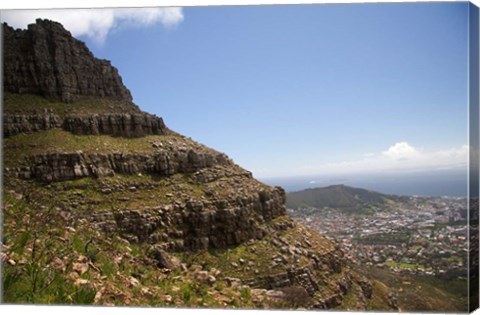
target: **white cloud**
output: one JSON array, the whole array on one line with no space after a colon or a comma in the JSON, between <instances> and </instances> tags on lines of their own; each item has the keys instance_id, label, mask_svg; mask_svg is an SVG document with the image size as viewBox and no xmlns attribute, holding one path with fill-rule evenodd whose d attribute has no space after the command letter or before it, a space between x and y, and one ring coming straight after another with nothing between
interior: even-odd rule
<instances>
[{"instance_id":1,"label":"white cloud","mask_svg":"<svg viewBox=\"0 0 480 315\"><path fill-rule=\"evenodd\" d=\"M399 142L390 147L387 151L382 152L383 155L396 160L406 160L414 157L419 155L419 153L414 147L410 145L406 142Z\"/></svg>"},{"instance_id":2,"label":"white cloud","mask_svg":"<svg viewBox=\"0 0 480 315\"><path fill-rule=\"evenodd\" d=\"M39 10L5 10L1 12L1 20L16 28L26 28L28 24L34 23L37 18L49 19L59 22L75 36L88 36L100 44L104 42L107 36L110 31L121 26L130 27L141 27L150 26L156 24L161 24L165 27L172 27L177 25L182 22L184 18L183 13L181 8L171 7L166 8L123 8L115 9L111 8L105 9L69 9Z\"/></svg>"},{"instance_id":3,"label":"white cloud","mask_svg":"<svg viewBox=\"0 0 480 315\"><path fill-rule=\"evenodd\" d=\"M343 161L316 165L301 166L296 169L292 169L284 176L323 175L362 174L368 174L388 172L405 172L428 171L454 169L467 167L469 151L469 147L465 145L457 147L440 150L434 150L430 151L417 149L406 142L398 142L382 152L365 154L360 160Z\"/></svg>"}]
</instances>

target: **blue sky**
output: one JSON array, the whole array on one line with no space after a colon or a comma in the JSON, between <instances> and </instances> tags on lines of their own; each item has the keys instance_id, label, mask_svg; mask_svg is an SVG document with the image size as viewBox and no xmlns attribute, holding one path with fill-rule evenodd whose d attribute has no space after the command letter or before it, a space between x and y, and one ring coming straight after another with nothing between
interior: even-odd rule
<instances>
[{"instance_id":1,"label":"blue sky","mask_svg":"<svg viewBox=\"0 0 480 315\"><path fill-rule=\"evenodd\" d=\"M143 110L162 116L170 128L229 155L240 165L252 171L256 177L274 177L306 174L427 170L465 167L467 160L467 21L468 3L389 3L385 4L329 4L282 6L208 7L194 7L158 12L154 14L113 13L105 20L106 12L76 11L70 17L70 30L86 43L97 57L108 59L116 66L137 103ZM101 22L81 27L73 24L75 17L102 16ZM3 18L12 24L23 22L12 12ZM36 11L35 15L48 16L46 12ZM57 16L68 16L65 11Z\"/></svg>"}]
</instances>

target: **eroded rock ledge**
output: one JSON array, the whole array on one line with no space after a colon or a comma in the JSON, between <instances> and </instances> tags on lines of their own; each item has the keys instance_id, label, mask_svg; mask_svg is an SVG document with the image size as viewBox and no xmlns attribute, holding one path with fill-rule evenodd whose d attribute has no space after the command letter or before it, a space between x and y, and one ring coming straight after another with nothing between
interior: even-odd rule
<instances>
[{"instance_id":1,"label":"eroded rock ledge","mask_svg":"<svg viewBox=\"0 0 480 315\"><path fill-rule=\"evenodd\" d=\"M5 137L12 136L21 133L27 133L43 131L51 129L61 127L61 120L59 116L50 111L46 111L43 113L39 113L27 115L3 114L3 132Z\"/></svg>"},{"instance_id":2,"label":"eroded rock ledge","mask_svg":"<svg viewBox=\"0 0 480 315\"><path fill-rule=\"evenodd\" d=\"M216 165L233 165L233 163L225 154L201 153L191 149L187 150L168 151L162 150L153 154L141 153L96 153L70 152L48 153L29 156L24 166L12 168L5 168L5 173L23 179L33 179L45 182L54 182L77 179L90 176L96 177L111 176L116 173L127 174L147 173L161 175L170 175L178 173L192 173L198 170Z\"/></svg>"},{"instance_id":3,"label":"eroded rock ledge","mask_svg":"<svg viewBox=\"0 0 480 315\"><path fill-rule=\"evenodd\" d=\"M63 120L51 111L41 113L34 113L26 115L16 114L3 114L4 128L4 136L9 137L21 133L29 133L43 131L58 127L77 135L109 135L129 138L138 137L142 137L148 135L163 135L167 134L169 130L164 123L163 118L145 113L112 113L88 115L67 115Z\"/></svg>"},{"instance_id":4,"label":"eroded rock ledge","mask_svg":"<svg viewBox=\"0 0 480 315\"><path fill-rule=\"evenodd\" d=\"M162 135L166 134L168 130L164 123L162 118L152 115L144 113L142 114L130 114L110 113L112 114L82 115L70 115L65 118L62 125L63 129L78 135L107 135L127 137L141 137L147 135Z\"/></svg>"},{"instance_id":5,"label":"eroded rock ledge","mask_svg":"<svg viewBox=\"0 0 480 315\"><path fill-rule=\"evenodd\" d=\"M246 195L239 199L230 200L226 199L207 201L192 200L184 203L176 203L151 208L101 212L92 215L91 220L96 223L99 228L107 232L117 231L132 242L146 242L152 244L158 249L169 251L188 251L205 250L211 248L222 248L241 244L251 239L262 239L268 232L261 224L286 214L284 205L285 191L278 187L270 189L266 189L250 195Z\"/></svg>"}]
</instances>

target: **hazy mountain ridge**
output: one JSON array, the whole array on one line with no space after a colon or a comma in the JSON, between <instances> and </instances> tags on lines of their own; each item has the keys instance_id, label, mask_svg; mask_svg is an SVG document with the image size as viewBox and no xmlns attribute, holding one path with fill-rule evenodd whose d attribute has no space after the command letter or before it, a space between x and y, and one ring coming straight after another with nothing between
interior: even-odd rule
<instances>
[{"instance_id":1,"label":"hazy mountain ridge","mask_svg":"<svg viewBox=\"0 0 480 315\"><path fill-rule=\"evenodd\" d=\"M370 213L376 208L382 208L399 200L398 196L379 193L374 191L360 188L356 188L344 185L333 185L327 187L306 189L301 191L288 193L287 196L286 206L293 209L310 207L319 209L327 207L337 209L349 213L365 214Z\"/></svg>"}]
</instances>

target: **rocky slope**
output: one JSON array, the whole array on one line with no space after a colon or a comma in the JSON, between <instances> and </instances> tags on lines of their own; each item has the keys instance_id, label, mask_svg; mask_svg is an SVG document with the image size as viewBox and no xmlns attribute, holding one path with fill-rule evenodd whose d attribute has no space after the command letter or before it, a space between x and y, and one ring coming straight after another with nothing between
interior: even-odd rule
<instances>
[{"instance_id":1,"label":"rocky slope","mask_svg":"<svg viewBox=\"0 0 480 315\"><path fill-rule=\"evenodd\" d=\"M396 309L386 290L375 290L369 281L352 271L346 264L340 247L333 241L291 220L286 214L284 189L264 185L226 156L168 129L161 118L142 112L132 103L130 94L117 72L108 62L95 59L84 44L73 38L59 23L38 19L27 31L14 30L4 24L5 71L4 124L4 230L2 261L4 268L4 301L16 303L71 303L80 304L290 308Z\"/></svg>"}]
</instances>

